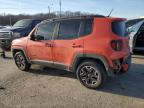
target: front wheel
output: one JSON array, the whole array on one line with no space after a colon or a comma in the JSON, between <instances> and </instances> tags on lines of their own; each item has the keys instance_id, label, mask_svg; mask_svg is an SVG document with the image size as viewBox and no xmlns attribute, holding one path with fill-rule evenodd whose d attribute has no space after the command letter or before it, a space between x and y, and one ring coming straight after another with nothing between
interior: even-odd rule
<instances>
[{"instance_id":1,"label":"front wheel","mask_svg":"<svg viewBox=\"0 0 144 108\"><path fill-rule=\"evenodd\" d=\"M28 63L27 59L26 61L25 55L21 52L17 52L14 56L15 62L18 68L23 71L28 71L30 69L31 65L32 64Z\"/></svg>"},{"instance_id":2,"label":"front wheel","mask_svg":"<svg viewBox=\"0 0 144 108\"><path fill-rule=\"evenodd\" d=\"M77 76L77 77L81 83L83 85L88 88L92 89L96 89L100 87L105 83L107 79L107 75L105 70L103 66L100 64L96 62L91 61L88 61L81 63L78 67L76 72Z\"/></svg>"}]
</instances>

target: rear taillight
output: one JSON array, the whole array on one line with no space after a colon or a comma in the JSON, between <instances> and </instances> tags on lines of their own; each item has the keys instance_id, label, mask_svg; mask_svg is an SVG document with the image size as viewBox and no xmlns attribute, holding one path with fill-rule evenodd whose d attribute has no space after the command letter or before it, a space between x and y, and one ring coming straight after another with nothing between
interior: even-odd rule
<instances>
[{"instance_id":1,"label":"rear taillight","mask_svg":"<svg viewBox=\"0 0 144 108\"><path fill-rule=\"evenodd\" d=\"M113 50L117 51L121 51L123 47L123 41L121 40L112 40L111 42L111 46Z\"/></svg>"}]
</instances>

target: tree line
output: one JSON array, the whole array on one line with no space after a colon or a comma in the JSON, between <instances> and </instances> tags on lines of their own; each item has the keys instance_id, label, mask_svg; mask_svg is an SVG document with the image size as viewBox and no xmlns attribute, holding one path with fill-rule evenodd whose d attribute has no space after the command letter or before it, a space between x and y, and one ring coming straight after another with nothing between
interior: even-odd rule
<instances>
[{"instance_id":1,"label":"tree line","mask_svg":"<svg viewBox=\"0 0 144 108\"><path fill-rule=\"evenodd\" d=\"M12 25L16 22L22 19L40 19L44 20L52 18L55 18L60 16L60 12L54 12L52 13L44 13L46 14L42 13L41 13L33 15L22 14L16 15L9 14L5 15L0 15L0 25L4 26L11 25ZM67 12L62 12L61 15L61 17L63 17L70 16L68 17L73 16L88 15L90 14L88 13L76 12L66 11Z\"/></svg>"}]
</instances>

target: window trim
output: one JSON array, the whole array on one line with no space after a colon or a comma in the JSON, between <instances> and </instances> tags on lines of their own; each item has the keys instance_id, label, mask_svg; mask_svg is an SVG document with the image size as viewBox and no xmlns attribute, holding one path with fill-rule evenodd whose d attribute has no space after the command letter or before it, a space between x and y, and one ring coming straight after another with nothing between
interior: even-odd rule
<instances>
[{"instance_id":1,"label":"window trim","mask_svg":"<svg viewBox=\"0 0 144 108\"><path fill-rule=\"evenodd\" d=\"M64 20L58 21L57 33L55 37L55 40L71 40L78 39L80 37L81 25L82 22L81 19L66 19L68 20ZM76 38L68 39L58 39L59 37L59 33L61 22L74 21L74 20L78 20L80 22L79 29L77 35L77 37Z\"/></svg>"},{"instance_id":2,"label":"window trim","mask_svg":"<svg viewBox=\"0 0 144 108\"><path fill-rule=\"evenodd\" d=\"M55 22L44 22L46 23L42 23L38 25L37 26L31 35L31 36L34 35L35 31L37 34L38 29L41 25L52 24L50 23L55 23L55 25L53 33L51 37L51 39L47 40L49 39L40 40L43 41L47 41L54 40L56 30L57 26L57 23Z\"/></svg>"},{"instance_id":3,"label":"window trim","mask_svg":"<svg viewBox=\"0 0 144 108\"><path fill-rule=\"evenodd\" d=\"M80 22L79 31L78 32L78 36L76 38L70 39L62 39L65 40L72 40L84 37L88 36L92 34L94 29L94 18L78 18L74 19L67 19L55 21L48 21L43 23L39 23L37 26L34 31L41 25L47 23L55 23L56 24L54 30L51 40L61 40L57 38L60 36L58 36L60 28L60 23L66 21L79 20ZM81 33L82 29L85 24L86 19L87 20L92 20L92 28L91 33L90 33L87 35L81 35ZM33 31L32 35L34 33Z\"/></svg>"},{"instance_id":4,"label":"window trim","mask_svg":"<svg viewBox=\"0 0 144 108\"><path fill-rule=\"evenodd\" d=\"M89 34L84 34L86 35L80 34L79 33L79 38L86 37L92 34L94 29L94 18L85 18L87 19L83 19L81 22L81 26L82 24L80 31L81 34L83 30L81 29L84 28L86 25L86 20L92 20L91 31Z\"/></svg>"},{"instance_id":5,"label":"window trim","mask_svg":"<svg viewBox=\"0 0 144 108\"><path fill-rule=\"evenodd\" d=\"M117 20L119 21L114 21L111 23L111 27L112 33L120 37L127 37L126 28L126 22L125 25L125 32L124 36L121 35L115 32L113 27L115 26L112 24L117 23L124 23L124 21L122 20Z\"/></svg>"}]
</instances>

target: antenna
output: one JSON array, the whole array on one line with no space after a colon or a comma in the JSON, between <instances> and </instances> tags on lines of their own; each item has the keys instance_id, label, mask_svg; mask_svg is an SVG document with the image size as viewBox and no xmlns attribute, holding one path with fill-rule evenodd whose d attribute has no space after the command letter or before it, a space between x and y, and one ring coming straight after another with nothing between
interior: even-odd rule
<instances>
[{"instance_id":1,"label":"antenna","mask_svg":"<svg viewBox=\"0 0 144 108\"><path fill-rule=\"evenodd\" d=\"M114 10L113 7L108 16L109 18Z\"/></svg>"},{"instance_id":2,"label":"antenna","mask_svg":"<svg viewBox=\"0 0 144 108\"><path fill-rule=\"evenodd\" d=\"M10 26L12 26L12 21L11 14L9 19L10 23Z\"/></svg>"},{"instance_id":3,"label":"antenna","mask_svg":"<svg viewBox=\"0 0 144 108\"><path fill-rule=\"evenodd\" d=\"M60 6L60 16L61 18L61 13L62 1L60 0L59 4Z\"/></svg>"}]
</instances>

